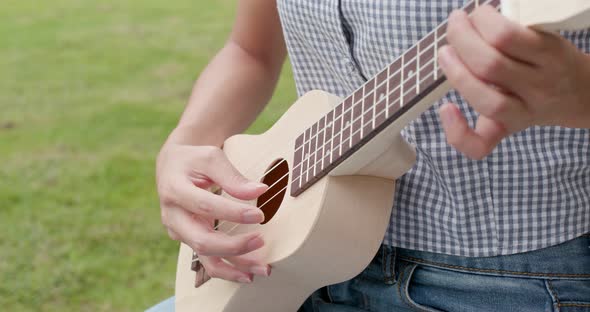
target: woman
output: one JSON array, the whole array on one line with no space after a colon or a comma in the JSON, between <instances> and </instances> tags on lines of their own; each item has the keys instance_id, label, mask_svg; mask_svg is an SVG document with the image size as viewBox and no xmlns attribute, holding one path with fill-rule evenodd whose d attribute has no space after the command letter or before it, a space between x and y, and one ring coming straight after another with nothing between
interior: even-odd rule
<instances>
[{"instance_id":1,"label":"woman","mask_svg":"<svg viewBox=\"0 0 590 312\"><path fill-rule=\"evenodd\" d=\"M401 133L417 150L417 164L398 181L393 212L382 246L369 267L353 280L319 289L303 304L301 311L530 311L590 309L590 202L590 55L590 31L564 33L566 38L539 33L510 22L490 6L479 6L470 17L458 11L468 0L325 0L239 0L237 18L228 42L200 76L184 114L160 152L157 164L158 188L161 200L162 220L171 238L185 242L196 251L207 273L214 277L245 283L271 274L269 265L246 254L265 245L258 233L229 236L212 231L211 219L257 224L264 218L258 208L232 202L203 190L215 183L237 198L254 199L265 191L266 186L246 179L229 163L219 148L227 137L245 130L270 99L288 49L299 95L316 88L345 97L450 16L447 37L449 44L438 51L438 61L454 89Z\"/></svg>"}]
</instances>

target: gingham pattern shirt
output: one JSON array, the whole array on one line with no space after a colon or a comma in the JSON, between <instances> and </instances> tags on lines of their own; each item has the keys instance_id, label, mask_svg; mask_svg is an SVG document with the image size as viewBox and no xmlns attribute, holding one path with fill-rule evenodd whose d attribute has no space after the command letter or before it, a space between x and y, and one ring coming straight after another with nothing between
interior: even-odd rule
<instances>
[{"instance_id":1,"label":"gingham pattern shirt","mask_svg":"<svg viewBox=\"0 0 590 312\"><path fill-rule=\"evenodd\" d=\"M464 256L488 256L518 253L542 248L560 243L590 231L590 131L585 129L570 129L558 127L533 127L506 138L485 160L477 161L468 159L447 144L437 112L441 103L450 101L457 103L471 126L475 124L477 113L470 108L457 92L452 91L404 129L402 135L417 150L417 161L414 167L397 181L397 189L389 227L384 238L384 243L398 247ZM462 7L467 1L461 0L277 0L299 96L316 88L344 97L351 93L447 18L453 9ZM582 50L590 53L590 30L563 33Z\"/></svg>"}]
</instances>

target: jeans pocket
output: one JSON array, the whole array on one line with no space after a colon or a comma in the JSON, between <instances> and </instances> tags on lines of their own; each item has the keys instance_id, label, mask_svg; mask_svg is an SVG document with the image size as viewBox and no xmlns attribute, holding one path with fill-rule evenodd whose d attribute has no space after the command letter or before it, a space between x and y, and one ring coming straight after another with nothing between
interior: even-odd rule
<instances>
[{"instance_id":1,"label":"jeans pocket","mask_svg":"<svg viewBox=\"0 0 590 312\"><path fill-rule=\"evenodd\" d=\"M525 311L529 312L544 311L551 311L554 306L554 301L548 293L543 279L533 278L510 277L485 273L466 272L451 270L415 263L405 263L404 268L400 269L399 294L404 304L414 311L487 311Z\"/></svg>"},{"instance_id":2,"label":"jeans pocket","mask_svg":"<svg viewBox=\"0 0 590 312\"><path fill-rule=\"evenodd\" d=\"M413 298L412 294L415 294L414 285L414 279L416 271L421 269L420 265L416 264L407 263L407 265L400 265L399 279L398 284L398 294L402 301L414 311L427 312L440 312L442 311L435 308L419 302Z\"/></svg>"}]
</instances>

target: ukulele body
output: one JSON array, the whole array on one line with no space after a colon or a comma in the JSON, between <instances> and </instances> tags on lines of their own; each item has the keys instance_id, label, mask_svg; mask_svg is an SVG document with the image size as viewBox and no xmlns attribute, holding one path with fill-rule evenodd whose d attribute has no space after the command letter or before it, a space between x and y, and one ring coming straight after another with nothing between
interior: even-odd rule
<instances>
[{"instance_id":1,"label":"ukulele body","mask_svg":"<svg viewBox=\"0 0 590 312\"><path fill-rule=\"evenodd\" d=\"M272 266L272 274L268 277L255 276L252 284L243 284L214 278L195 289L195 272L191 270L192 249L181 243L176 278L176 311L227 312L295 311L312 292L323 286L344 281L357 275L367 266L380 246L390 218L395 184L393 178L344 174L338 176L330 175L323 178L297 197L292 197L287 189L277 212L268 223L258 225L239 225L231 234L255 231L262 233L266 245L254 252ZM311 124L332 109L338 98L320 91L313 91L299 99L271 129L260 135L237 135L230 138L224 143L224 151L233 165L250 179L258 179L279 160L286 159L290 169L293 162L294 142L297 136ZM389 167L408 169L413 165L414 151L402 141L398 141L400 154L404 157L398 157L398 164ZM390 147L381 157L384 162L391 158L394 149ZM230 231L235 223L224 223L219 230ZM367 164L380 160L375 157L367 160ZM401 173L397 172L389 172L390 177ZM367 171L371 166L364 166Z\"/></svg>"}]
</instances>

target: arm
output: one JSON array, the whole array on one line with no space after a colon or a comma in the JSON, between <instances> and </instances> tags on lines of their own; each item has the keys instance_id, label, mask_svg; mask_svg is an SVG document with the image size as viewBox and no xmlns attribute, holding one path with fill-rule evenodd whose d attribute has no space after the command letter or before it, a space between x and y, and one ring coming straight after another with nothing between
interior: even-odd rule
<instances>
[{"instance_id":1,"label":"arm","mask_svg":"<svg viewBox=\"0 0 590 312\"><path fill-rule=\"evenodd\" d=\"M286 54L278 15L273 1L239 1L236 20L228 41L204 70L195 84L187 107L178 125L169 138L168 142L196 145L211 145L220 146L227 137L245 130L254 120L270 99L277 82Z\"/></svg>"},{"instance_id":2,"label":"arm","mask_svg":"<svg viewBox=\"0 0 590 312\"><path fill-rule=\"evenodd\" d=\"M226 220L238 223L261 223L265 217L258 207L233 201L211 193L205 190L214 184L218 185L235 198L246 200L257 198L267 189L266 185L247 180L231 164L219 148L227 137L243 131L251 123L270 99L278 79L286 54L275 1L265 0L240 0L238 4L237 17L229 39L223 48L213 59L200 76L194 87L188 104L178 126L174 129L159 153L157 161L157 184L160 201L162 221L172 239L181 240L192 248L199 256L200 261L210 276L241 282L252 282L252 274L270 275L270 267L256 259L247 258L245 254L263 246L264 242L258 233L248 233L230 236L214 230L213 225L214 220Z\"/></svg>"}]
</instances>

